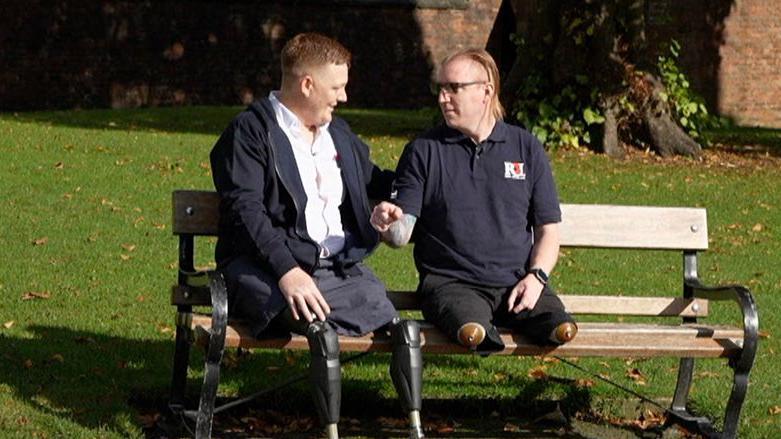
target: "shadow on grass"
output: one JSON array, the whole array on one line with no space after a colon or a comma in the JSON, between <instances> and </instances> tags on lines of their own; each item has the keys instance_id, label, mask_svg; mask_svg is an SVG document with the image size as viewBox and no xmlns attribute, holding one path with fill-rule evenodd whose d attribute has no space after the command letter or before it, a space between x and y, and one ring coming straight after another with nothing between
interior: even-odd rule
<instances>
[{"instance_id":1,"label":"shadow on grass","mask_svg":"<svg viewBox=\"0 0 781 439\"><path fill-rule=\"evenodd\" d=\"M174 340L137 340L56 326L34 325L26 328L25 337L12 337L0 333L0 348L4 361L0 361L0 383L10 389L12 400L6 408L11 409L13 404L20 404L21 416L29 418L29 409L75 423L89 429L104 429L126 435L138 434L129 430L128 424L142 425L145 421L143 414L155 411L132 401L150 402L151 406L165 406L169 395ZM193 354L191 364L196 378L188 381L188 390L196 403L202 368L201 354ZM268 364L279 364L279 355L261 352L254 356Z\"/></svg>"},{"instance_id":2,"label":"shadow on grass","mask_svg":"<svg viewBox=\"0 0 781 439\"><path fill-rule=\"evenodd\" d=\"M650 437L648 431L636 431L630 428L591 424L584 428L584 422L575 420L577 413L589 413L591 398L589 390L578 386L571 380L551 377L547 380L512 379L506 384L521 389L515 397L493 398L487 393L482 397L423 398L422 419L426 437L469 438L507 437L526 438L568 438L635 437ZM275 391L249 403L215 415L213 433L215 437L229 438L269 437L306 438L321 437L322 431L315 416L306 380L289 387ZM408 423L397 399L381 395L384 381L391 381L387 373L378 374L370 373L370 378L355 378L348 372L342 384L342 403L339 427L342 438L386 438L407 436ZM347 368L359 367L374 371L387 370L389 355L372 355L343 366ZM426 359L427 366L458 368L473 363L473 358L432 356ZM182 427L164 429L159 425L145 431L147 439L179 437L187 432ZM263 370L263 364L249 364L255 360L247 359L239 366L223 375L226 379L236 378L235 374L249 374L251 370ZM564 386L564 397L552 400L545 396L547 388L554 382ZM430 376L425 383L459 385ZM238 393L243 396L256 390L247 385ZM217 405L229 402L234 398L218 398ZM298 373L307 372L297 364ZM305 365L307 356L298 356ZM194 408L198 403L194 400L189 405ZM191 424L187 427L191 430L195 427Z\"/></svg>"},{"instance_id":3,"label":"shadow on grass","mask_svg":"<svg viewBox=\"0 0 781 439\"><path fill-rule=\"evenodd\" d=\"M192 106L190 107L162 107L139 109L105 110L79 110L44 112L22 112L1 114L0 118L4 119L89 129L133 131L171 132L214 135L216 139L235 115L242 111L244 107L224 106ZM414 111L403 110L361 109L341 108L336 113L348 122L356 133L366 136L403 136L410 139L435 123L438 113L433 107Z\"/></svg>"},{"instance_id":4,"label":"shadow on grass","mask_svg":"<svg viewBox=\"0 0 781 439\"><path fill-rule=\"evenodd\" d=\"M89 429L104 429L124 435L136 435L133 425L139 426L148 438L181 437L182 429L177 433L162 429L158 421L165 419L173 354L173 340L136 340L55 326L35 325L26 328L27 338L0 335L0 347L5 361L0 362L0 381L12 391L13 401L46 415L70 421ZM422 417L429 437L473 438L478 437L600 437L581 434L571 423L576 413L588 413L591 401L590 392L568 381L555 378L536 380L515 377L506 384L521 389L514 398L466 397L424 399ZM320 437L321 431L315 418L307 383L303 381L245 405L215 415L215 437L276 437ZM345 437L397 437L406 435L406 420L396 399L382 396L382 389L391 379L384 373L378 377L344 379L341 428ZM258 351L238 359L227 358L221 380L230 395L246 396L265 386L276 384L306 371L308 356L294 352L292 363L287 353L279 351ZM202 369L202 355L194 352L190 361L194 378L188 380L188 408L197 408ZM345 366L387 371L389 355L373 355ZM434 356L426 358L427 365L456 368L474 359ZM556 401L544 397L547 387L555 380L564 386L564 396ZM437 377L427 379L431 385L440 384ZM631 430L620 428L624 433L637 434ZM233 398L221 398L220 403Z\"/></svg>"},{"instance_id":5,"label":"shadow on grass","mask_svg":"<svg viewBox=\"0 0 781 439\"><path fill-rule=\"evenodd\" d=\"M732 153L753 155L766 153L775 156L781 156L781 129L754 127L728 127L724 128L714 129L705 132L706 138L715 143L723 145L723 148Z\"/></svg>"}]
</instances>

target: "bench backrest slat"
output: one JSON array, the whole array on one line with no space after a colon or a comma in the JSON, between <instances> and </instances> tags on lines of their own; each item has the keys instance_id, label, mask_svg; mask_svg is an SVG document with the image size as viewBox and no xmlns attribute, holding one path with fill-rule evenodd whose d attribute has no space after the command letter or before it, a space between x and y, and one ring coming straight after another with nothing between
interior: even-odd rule
<instances>
[{"instance_id":1,"label":"bench backrest slat","mask_svg":"<svg viewBox=\"0 0 781 439\"><path fill-rule=\"evenodd\" d=\"M561 246L616 248L696 250L707 250L708 244L706 209L700 208L660 207L603 205L570 204L562 204Z\"/></svg>"},{"instance_id":2,"label":"bench backrest slat","mask_svg":"<svg viewBox=\"0 0 781 439\"><path fill-rule=\"evenodd\" d=\"M589 205L584 204L562 204L563 221L561 227L561 246L649 249L706 250L708 246L706 209L697 208ZM214 235L218 234L219 210L219 196L213 191L180 190L173 193L173 234Z\"/></svg>"},{"instance_id":3,"label":"bench backrest slat","mask_svg":"<svg viewBox=\"0 0 781 439\"><path fill-rule=\"evenodd\" d=\"M172 230L175 235L185 234L202 235L210 236L218 234L219 215L219 195L213 191L178 190L173 192L173 207Z\"/></svg>"}]
</instances>

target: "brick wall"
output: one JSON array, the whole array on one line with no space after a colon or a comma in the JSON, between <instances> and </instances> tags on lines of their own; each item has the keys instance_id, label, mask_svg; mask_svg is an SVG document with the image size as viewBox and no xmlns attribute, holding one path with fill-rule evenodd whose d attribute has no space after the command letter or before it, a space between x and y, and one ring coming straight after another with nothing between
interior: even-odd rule
<instances>
[{"instance_id":1,"label":"brick wall","mask_svg":"<svg viewBox=\"0 0 781 439\"><path fill-rule=\"evenodd\" d=\"M720 48L721 66L717 79L719 85L718 102L718 112L732 117L741 124L767 126L781 128L781 2L774 0L737 0L725 22L724 40L725 44Z\"/></svg>"},{"instance_id":2,"label":"brick wall","mask_svg":"<svg viewBox=\"0 0 781 439\"><path fill-rule=\"evenodd\" d=\"M164 1L4 0L0 29L0 110L88 107L122 107L200 104L241 104L268 93L279 81L279 52L286 39L302 31L317 31L337 38L353 52L354 57L348 89L349 105L381 107L411 107L434 104L428 86L433 62L457 46L485 46L500 0L477 1L459 0L373 1L207 1L177 0Z\"/></svg>"},{"instance_id":3,"label":"brick wall","mask_svg":"<svg viewBox=\"0 0 781 439\"><path fill-rule=\"evenodd\" d=\"M649 39L658 46L674 38L682 44L681 64L691 80L693 88L705 97L710 109L722 115L733 118L739 124L781 128L781 58L778 54L781 50L781 0L649 0Z\"/></svg>"},{"instance_id":4,"label":"brick wall","mask_svg":"<svg viewBox=\"0 0 781 439\"><path fill-rule=\"evenodd\" d=\"M348 91L350 105L380 107L413 107L435 103L427 89L433 67L449 52L459 48L489 45L494 53L512 51L504 36L513 19L499 13L502 0L256 0L178 0L156 1L107 0L4 0L0 23L0 111L54 108L214 104L241 104L264 95L278 83L279 49L290 36L303 31L317 31L336 37L352 50L354 59ZM657 47L675 37L682 45L681 64L692 80L692 86L706 98L710 108L743 124L781 127L781 37L781 0L647 0L649 38Z\"/></svg>"}]
</instances>

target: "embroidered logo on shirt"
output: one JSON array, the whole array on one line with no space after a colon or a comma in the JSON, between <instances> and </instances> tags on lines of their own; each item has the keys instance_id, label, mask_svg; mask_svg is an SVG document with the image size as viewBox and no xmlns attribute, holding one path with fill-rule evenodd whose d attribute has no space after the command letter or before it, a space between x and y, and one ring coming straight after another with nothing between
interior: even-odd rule
<instances>
[{"instance_id":1,"label":"embroidered logo on shirt","mask_svg":"<svg viewBox=\"0 0 781 439\"><path fill-rule=\"evenodd\" d=\"M504 177L508 179L524 180L526 179L526 175L524 171L524 163L520 162L504 162L504 166L505 170Z\"/></svg>"}]
</instances>

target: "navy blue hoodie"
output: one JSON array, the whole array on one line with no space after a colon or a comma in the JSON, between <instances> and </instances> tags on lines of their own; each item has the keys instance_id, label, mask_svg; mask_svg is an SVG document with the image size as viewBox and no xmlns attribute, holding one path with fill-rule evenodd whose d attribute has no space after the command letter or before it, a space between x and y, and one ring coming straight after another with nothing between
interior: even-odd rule
<instances>
[{"instance_id":1,"label":"navy blue hoodie","mask_svg":"<svg viewBox=\"0 0 781 439\"><path fill-rule=\"evenodd\" d=\"M216 252L218 268L226 265L241 254L249 255L255 258L263 269L279 278L292 268L298 266L310 273L316 268L319 258L319 247L309 236L306 229L304 210L307 198L299 174L291 144L278 124L269 99L265 98L254 103L232 120L213 148L210 155L214 184L221 198L220 213L220 229ZM345 247L333 260L338 270L347 269L367 256L378 244L379 236L369 223L370 207L369 199L388 199L394 174L380 169L369 160L369 147L359 139L342 119L334 117L328 128L334 142L345 191L345 197L340 208L346 238Z\"/></svg>"}]
</instances>

